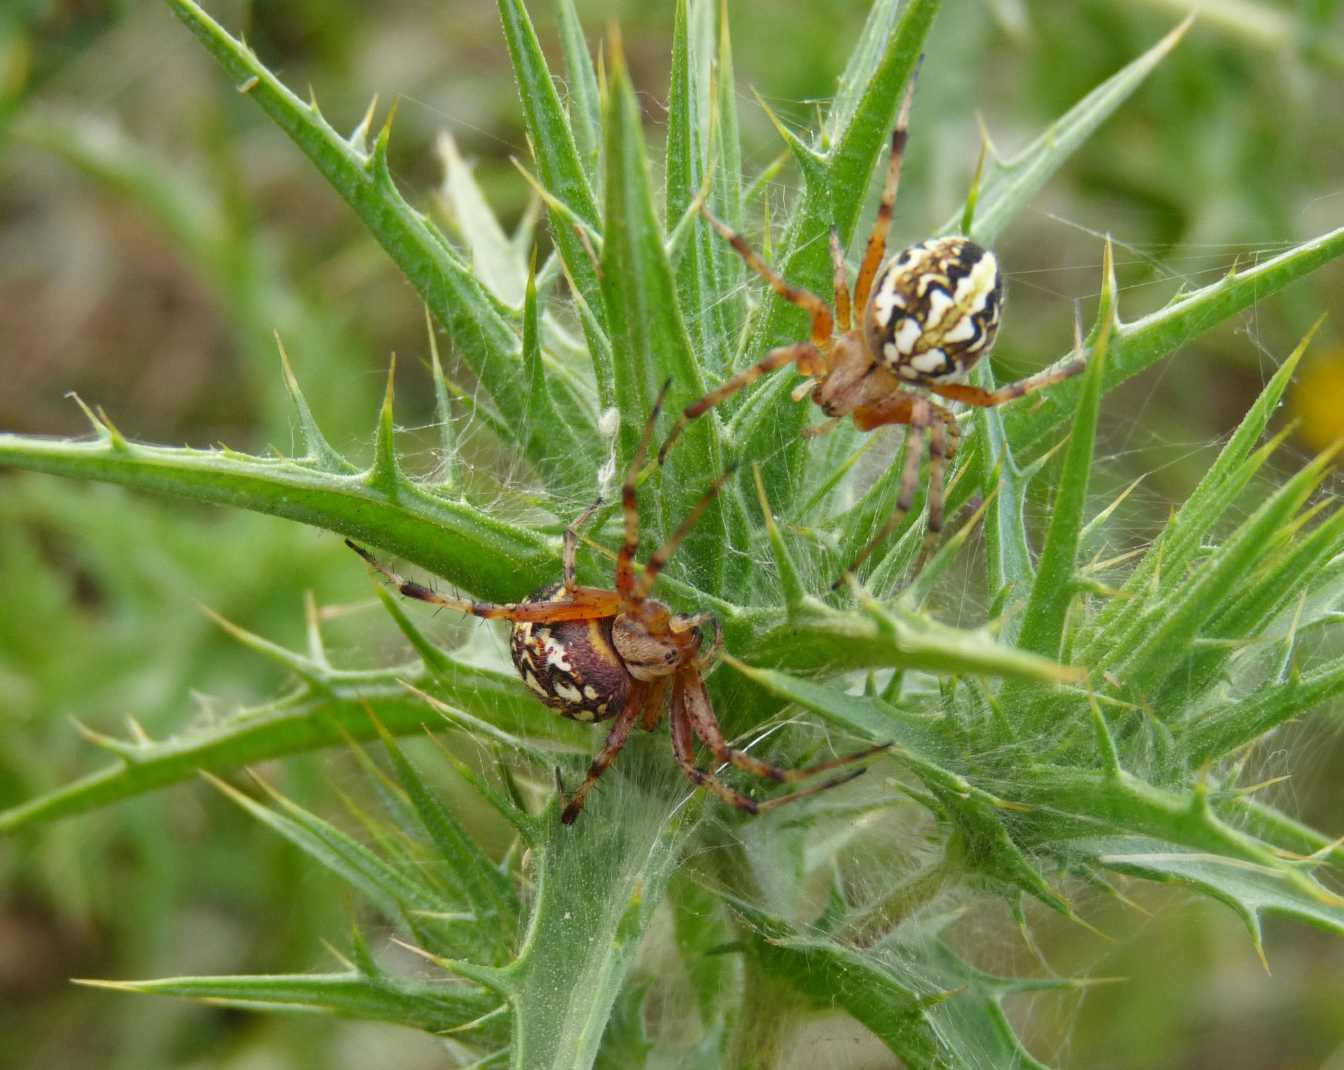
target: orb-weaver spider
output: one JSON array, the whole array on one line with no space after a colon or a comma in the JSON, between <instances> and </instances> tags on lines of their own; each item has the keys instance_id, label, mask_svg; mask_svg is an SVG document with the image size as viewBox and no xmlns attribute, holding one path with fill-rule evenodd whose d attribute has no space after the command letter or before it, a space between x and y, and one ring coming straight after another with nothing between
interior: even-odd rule
<instances>
[{"instance_id":1,"label":"orb-weaver spider","mask_svg":"<svg viewBox=\"0 0 1344 1070\"><path fill-rule=\"evenodd\" d=\"M835 227L830 230L830 248L834 272L834 311L817 295L787 282L761 259L742 236L701 206L712 225L780 297L806 311L811 319L810 339L778 348L687 407L658 453L660 462L687 424L770 372L792 363L807 379L792 392L795 402L809 396L832 419L805 432L811 436L832 429L847 415L864 432L889 424L909 424L900 491L894 514L845 571L848 576L886 539L912 507L927 434L930 454L928 527L931 534L942 530L944 503L943 468L956 451L960 435L954 414L927 394L979 407L995 407L1078 374L1086 366L1082 356L992 391L951 381L967 373L993 348L1003 301L1003 280L994 254L962 236L935 238L912 245L882 264L904 156L914 85L913 78L905 94L891 138L890 161L881 200L851 298L843 249ZM859 323L851 324L851 307L860 310Z\"/></svg>"},{"instance_id":2,"label":"orb-weaver spider","mask_svg":"<svg viewBox=\"0 0 1344 1070\"><path fill-rule=\"evenodd\" d=\"M649 447L666 385L646 424L621 489L625 538L615 564L615 591L578 585L576 578L577 534L595 506L582 513L565 531L562 583L541 588L519 603L484 603L443 596L381 564L371 553L348 539L346 543L405 596L483 618L512 621L510 648L514 664L525 685L546 705L571 719L591 723L615 718L603 749L594 757L585 779L564 808L562 822L572 824L584 807L586 797L626 744L636 724L651 732L662 720L665 706L670 705L670 730L675 758L689 779L738 808L756 814L842 784L865 772L862 768L812 787L757 803L695 764L694 740L697 736L720 763L730 764L766 781L795 782L859 760L885 749L888 743L801 769L785 769L761 760L730 746L717 721L702 679L719 646L718 624L712 613L678 614L650 596L658 575L732 473L726 471L708 488L670 538L649 559L640 577L635 574L634 559L639 541L636 479ZM713 625L715 640L705 646L704 628Z\"/></svg>"}]
</instances>

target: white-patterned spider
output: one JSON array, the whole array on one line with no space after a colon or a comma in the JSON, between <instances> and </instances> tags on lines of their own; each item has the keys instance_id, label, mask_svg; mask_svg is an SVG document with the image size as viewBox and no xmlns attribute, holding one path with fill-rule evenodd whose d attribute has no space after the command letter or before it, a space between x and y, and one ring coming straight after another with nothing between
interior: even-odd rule
<instances>
[{"instance_id":1,"label":"white-patterned spider","mask_svg":"<svg viewBox=\"0 0 1344 1070\"><path fill-rule=\"evenodd\" d=\"M928 395L979 407L995 407L1078 374L1086 364L1081 357L991 391L953 381L969 372L991 349L998 330L1003 300L1003 279L995 255L961 235L930 239L906 248L883 263L905 147L914 86L913 78L907 89L891 139L890 161L883 193L851 298L843 249L834 227L829 238L834 270L834 312L819 296L787 282L762 260L739 233L703 209L713 226L779 296L807 312L811 319L810 339L778 348L687 407L658 453L660 462L687 424L766 374L792 363L806 379L793 393L795 402L809 396L832 419L806 433L822 433L848 415L863 432L890 424L909 425L898 506L885 525L849 565L845 574L852 573L892 532L912 507L927 435L930 455L928 525L931 534L941 531L944 507L944 467L957 450L959 432L955 414ZM858 324L851 323L851 307L861 310Z\"/></svg>"},{"instance_id":2,"label":"white-patterned spider","mask_svg":"<svg viewBox=\"0 0 1344 1070\"><path fill-rule=\"evenodd\" d=\"M392 571L365 549L346 539L347 544L404 596L484 618L511 621L510 653L521 679L539 700L565 717L588 723L615 719L602 750L593 759L586 778L568 802L561 819L571 825L583 809L586 797L626 744L637 723L650 732L662 721L665 707L670 707L670 729L675 757L688 778L737 808L755 814L845 783L865 771L861 768L820 784L758 803L695 763L694 741L697 737L716 759L766 781L795 782L886 750L888 743L802 769L785 769L731 747L717 722L701 675L718 651L718 624L712 614L680 615L650 596L657 577L732 472L718 477L671 536L649 559L640 577L635 576L634 558L638 544L636 479L649 447L666 385L646 424L621 490L625 537L615 565L615 590L581 586L576 583L577 532L592 511L591 507L565 530L562 583L545 586L520 602L495 604L443 596ZM705 647L704 628L713 626L716 639Z\"/></svg>"}]
</instances>

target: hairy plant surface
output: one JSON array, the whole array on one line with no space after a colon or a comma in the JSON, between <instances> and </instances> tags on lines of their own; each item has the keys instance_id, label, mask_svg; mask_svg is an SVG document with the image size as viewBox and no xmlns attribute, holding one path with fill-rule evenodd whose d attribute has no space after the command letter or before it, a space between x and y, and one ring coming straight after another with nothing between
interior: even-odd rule
<instances>
[{"instance_id":1,"label":"hairy plant surface","mask_svg":"<svg viewBox=\"0 0 1344 1070\"><path fill-rule=\"evenodd\" d=\"M1076 890L1115 890L1120 878L1186 885L1232 907L1259 948L1266 913L1344 929L1344 904L1323 878L1344 856L1326 837L1254 797L1257 744L1344 690L1344 663L1329 643L1344 572L1344 518L1315 495L1331 468L1324 455L1266 491L1271 418L1307 342L1281 365L1197 487L1149 546L1114 553L1110 524L1124 501L1095 510L1088 496L1098 419L1108 391L1344 251L1342 228L1187 293L1141 319L1123 320L1108 252L1085 374L1006 408L970 414L949 483L954 532L929 555L918 509L838 595L828 585L894 510L903 465L848 425L819 440L800 435L817 410L790 402L791 377L777 374L690 426L662 469L649 469L640 492L646 557L732 459L745 462L660 579L659 593L680 612L713 611L722 623L726 655L709 682L719 718L754 751L786 764L889 740L891 751L856 783L750 820L690 791L660 733L629 746L572 829L561 826L552 767L573 784L597 742L589 730L553 716L520 683L487 625L462 624L460 647L445 649L425 637L420 610L377 592L415 654L410 662L372 671L333 664L314 611L307 650L293 651L220 622L294 680L284 696L168 739L93 737L116 761L83 779L0 812L0 832L87 811L207 772L228 797L346 881L426 964L397 970L357 932L337 973L167 979L123 987L283 1010L304 1007L421 1028L445 1036L464 1065L776 1067L808 1013L844 1009L911 1067L1035 1066L1003 1010L1008 996L1087 983L1050 974L997 976L970 959L956 936L958 915L973 904L1035 902L1083 925ZM287 363L282 370L300 449L275 457L138 444L93 410L94 437L72 442L0 434L0 463L287 517L365 542L485 601L515 600L559 578L562 528L628 464L660 384L670 378L674 411L773 347L805 336L802 315L758 286L698 211L697 196L728 223L753 234L763 185L742 175L730 40L712 2L679 0L660 198L619 39L610 38L599 74L569 0L559 0L565 71L552 74L521 0L498 0L553 248L539 263L500 227L455 149L444 152L458 241L402 196L388 168L391 115L375 133L376 108L346 137L190 0L167 0L231 80L294 141L398 265L433 315L432 361L441 439L434 470L421 473L399 452L391 375L367 469L330 446ZM877 0L820 128L809 141L779 126L803 182L770 256L792 282L829 293L828 229L861 248L866 199L900 102L939 7L937 0ZM988 159L965 210L942 226L991 244L1066 159L1179 44L1182 26L1084 97L1013 160ZM366 763L387 810L357 838L280 796L226 779L245 764L353 741L378 741L384 761ZM490 853L394 741L427 725L443 729L442 756L516 834L507 854ZM581 583L609 586L619 509L600 509L579 556ZM462 464L454 417L467 412L510 478L492 482ZM939 620L939 588L953 577L980 588L980 619ZM1048 525L1030 539L1023 507L1033 483L1051 497Z\"/></svg>"}]
</instances>

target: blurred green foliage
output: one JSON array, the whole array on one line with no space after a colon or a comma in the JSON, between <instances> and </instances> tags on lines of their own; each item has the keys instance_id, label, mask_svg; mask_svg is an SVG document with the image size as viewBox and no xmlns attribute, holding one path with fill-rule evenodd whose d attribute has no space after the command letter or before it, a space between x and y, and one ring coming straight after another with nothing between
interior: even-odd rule
<instances>
[{"instance_id":1,"label":"blurred green foliage","mask_svg":"<svg viewBox=\"0 0 1344 1070\"><path fill-rule=\"evenodd\" d=\"M83 434L85 427L66 390L104 406L122 429L153 441L290 446L270 331L278 328L332 443L360 455L389 351L405 353L401 421L423 427L432 417L419 301L356 221L248 101L221 92L213 64L162 6L21 0L0 17L0 428L44 434ZM325 961L320 939L345 925L344 901L280 843L189 785L0 845L0 1067L235 1067L268 1057L286 1067L439 1065L433 1045L415 1035L369 1059L358 1027L242 1017L226 1010L121 1000L68 987L66 977L281 970ZM0 487L0 807L72 778L90 759L69 718L108 732L130 714L154 737L210 717L213 708L272 695L281 684L195 610L197 601L278 642L301 645L305 591L326 605L367 604L367 580L334 541L276 520L136 499L117 490L4 474ZM1246 3L1243 22L1208 18L999 243L1013 290L997 361L1003 374L1035 367L1067 346L1076 302L1095 299L1100 231L1115 235L1127 316L1338 224L1344 202L1340 4ZM1025 1026L1034 1051L1058 1047L1065 1066L1319 1066L1344 1040L1340 944L1289 926L1271 944L1276 979L1267 983L1243 933L1209 906L1147 892L1157 917L1112 959L1050 927L1048 957L1061 969L1131 978L1061 1002ZM530 194L508 159L528 155L511 73L492 4L213 4L291 86L312 85L327 114L352 128L373 94L401 99L393 171L433 211L436 132L450 129L504 219L521 220ZM922 236L959 206L975 164L977 111L1006 154L1168 29L1180 4L1129 0L948 2L931 43L896 229L898 241ZM1344 271L1336 263L1128 386L1104 408L1102 488L1148 473L1134 500L1148 504L1153 530L1206 466L1216 439L1242 414L1272 368L1323 311L1336 354L1344 331ZM778 139L748 93L752 86L792 125L811 128L852 46L867 5L838 0L800 5L750 0L730 9L749 174L780 153ZM664 125L671 7L610 0L578 4L588 28L618 18L653 140ZM1336 792L1342 754L1317 730L1291 796L1319 828L1342 831ZM318 756L278 770L286 791L321 812L350 778L341 758ZM553 58L560 47L547 5L537 4L538 32ZM370 664L364 633L337 631ZM1217 988L1192 1000L1188 986L1213 975Z\"/></svg>"}]
</instances>

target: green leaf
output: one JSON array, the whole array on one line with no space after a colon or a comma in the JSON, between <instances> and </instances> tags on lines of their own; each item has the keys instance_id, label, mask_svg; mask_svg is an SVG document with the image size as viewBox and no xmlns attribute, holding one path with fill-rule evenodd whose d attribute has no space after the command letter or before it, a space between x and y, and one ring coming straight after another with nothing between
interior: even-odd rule
<instances>
[{"instance_id":1,"label":"green leaf","mask_svg":"<svg viewBox=\"0 0 1344 1070\"><path fill-rule=\"evenodd\" d=\"M420 983L381 975L375 978L356 972L252 976L181 977L142 981L120 982L82 980L76 983L117 991L205 1000L213 1003L286 1013L302 1010L330 1013L344 1017L386 1022L436 1033L455 1033L464 1040L497 1044L507 1041L507 1017L500 1016L481 1021L501 1004L498 996L475 987ZM463 1035L462 1027L478 1021L479 1025Z\"/></svg>"},{"instance_id":2,"label":"green leaf","mask_svg":"<svg viewBox=\"0 0 1344 1070\"><path fill-rule=\"evenodd\" d=\"M109 432L98 442L76 442L0 434L0 464L63 476L109 482L199 502L232 506L303 522L364 541L413 562L484 599L514 600L553 580L560 568L558 543L459 501L449 501L404 479L393 489L375 487L362 478L334 474L295 460L252 457L226 450L210 451L124 443Z\"/></svg>"},{"instance_id":3,"label":"green leaf","mask_svg":"<svg viewBox=\"0 0 1344 1070\"><path fill-rule=\"evenodd\" d=\"M1275 294L1289 284L1344 254L1344 226L1317 238L1302 243L1276 257L1240 271L1231 272L1221 280L1172 302L1166 307L1132 323L1118 323L1109 341L1104 390L1108 392L1211 328ZM1042 449L1046 440L1070 419L1084 385L1076 378L1043 391L1030 406L1008 406L1004 414L1010 437L1020 453L1029 456Z\"/></svg>"},{"instance_id":4,"label":"green leaf","mask_svg":"<svg viewBox=\"0 0 1344 1070\"><path fill-rule=\"evenodd\" d=\"M572 0L557 0L557 9L565 57L569 98L569 118L576 149L585 171L590 188L596 187L600 177L601 120L598 84L591 56Z\"/></svg>"},{"instance_id":5,"label":"green leaf","mask_svg":"<svg viewBox=\"0 0 1344 1070\"><path fill-rule=\"evenodd\" d=\"M284 86L244 45L229 35L192 0L167 0L168 4L247 93L308 156L331 185L352 207L452 336L458 351L504 414L520 414L525 400L518 387L519 340L468 266L426 218L404 201L388 170L386 157L389 129L385 126L370 153L336 133L313 105L305 104ZM534 461L544 461L544 454L530 453Z\"/></svg>"},{"instance_id":6,"label":"green leaf","mask_svg":"<svg viewBox=\"0 0 1344 1070\"><path fill-rule=\"evenodd\" d=\"M714 96L709 134L711 143L710 154L713 170L710 203L715 215L739 230L743 224L743 179L735 77L730 36L728 2L722 0L718 15L718 50L712 85ZM705 354L705 366L713 376L722 376L730 370L736 344L736 331L740 330L747 313L745 288L746 266L734 250L711 233L710 247L714 258L717 288L714 298L714 309L726 348L716 365L714 353ZM693 0L697 8L708 10L713 0Z\"/></svg>"},{"instance_id":7,"label":"green leaf","mask_svg":"<svg viewBox=\"0 0 1344 1070\"><path fill-rule=\"evenodd\" d=\"M1274 543L1274 537L1289 521L1329 471L1331 457L1328 453L1305 467L1267 501L1189 577L1179 576L1152 610L1151 627L1135 649L1117 651L1107 660L1109 669L1139 694L1149 693L1179 661L1205 623L1216 614Z\"/></svg>"},{"instance_id":8,"label":"green leaf","mask_svg":"<svg viewBox=\"0 0 1344 1070\"><path fill-rule=\"evenodd\" d=\"M518 905L512 882L475 843L468 832L436 798L387 731L379 726L383 745L392 762L399 780L436 850L436 861L444 865L448 880L453 884L475 916L472 930L480 933L485 944L494 944L500 952L497 961L502 961L517 922Z\"/></svg>"},{"instance_id":9,"label":"green leaf","mask_svg":"<svg viewBox=\"0 0 1344 1070\"><path fill-rule=\"evenodd\" d=\"M198 771L224 772L282 756L374 738L369 708L394 735L418 734L438 717L406 689L409 682L450 707L468 711L490 723L530 739L557 739L582 746L587 734L538 705L512 673L502 673L457 662L444 652L431 674L418 664L373 671L336 671L310 667L318 682L274 702L246 709L207 728L161 741L95 739L116 754L118 763L0 813L0 834L83 812L193 778Z\"/></svg>"},{"instance_id":10,"label":"green leaf","mask_svg":"<svg viewBox=\"0 0 1344 1070\"><path fill-rule=\"evenodd\" d=\"M1187 885L1230 906L1244 920L1258 953L1263 957L1261 919L1268 913L1304 921L1337 933L1344 933L1344 900L1312 879L1305 890L1300 881L1289 882L1281 871L1215 855L1189 851L1158 840L1141 837L1088 839L1071 844L1069 850L1113 871L1157 882Z\"/></svg>"},{"instance_id":11,"label":"green leaf","mask_svg":"<svg viewBox=\"0 0 1344 1070\"><path fill-rule=\"evenodd\" d=\"M649 782L613 781L614 771L603 778L603 786L575 825L562 828L552 807L546 845L537 850L538 891L520 956L509 972L516 1014L510 1064L519 1070L568 1070L592 1066L606 1027L651 919L679 862L689 828L673 814L677 798L667 778L681 775L663 763L660 772L647 768ZM622 764L637 760L627 747ZM659 752L665 755L666 742L659 741Z\"/></svg>"},{"instance_id":12,"label":"green leaf","mask_svg":"<svg viewBox=\"0 0 1344 1070\"><path fill-rule=\"evenodd\" d=\"M614 347L622 356L616 367L616 391L622 419L620 458L629 463L661 385L670 379L674 386L667 405L672 411L705 393L705 385L682 315L660 225L655 215L638 105L619 48L613 48L606 114L606 203L602 282ZM700 495L709 475L721 470L712 422L696 421L669 456L663 483L661 529L672 531ZM687 543L685 555L702 562L697 579L702 588L715 592L721 584L726 524L721 500L713 502Z\"/></svg>"},{"instance_id":13,"label":"green leaf","mask_svg":"<svg viewBox=\"0 0 1344 1070\"><path fill-rule=\"evenodd\" d=\"M992 245L1007 227L1028 205L1063 164L1095 131L1146 79L1176 46L1194 21L1192 14L1147 51L1091 91L1017 156L1008 161L989 159L986 173L980 184L973 230L969 236L984 245ZM960 232L963 213L961 209L943 225L939 233Z\"/></svg>"},{"instance_id":14,"label":"green leaf","mask_svg":"<svg viewBox=\"0 0 1344 1070\"><path fill-rule=\"evenodd\" d=\"M544 186L583 226L598 226L597 202L571 128L523 0L498 0L500 17L519 89L519 96L533 156ZM579 230L564 215L551 210L552 231L568 273L595 319L585 323L599 404L603 411L615 403L613 370L605 360L605 320L597 268ZM571 22L570 35L577 29Z\"/></svg>"},{"instance_id":15,"label":"green leaf","mask_svg":"<svg viewBox=\"0 0 1344 1070\"><path fill-rule=\"evenodd\" d=\"M1177 727L1181 746L1191 765L1198 766L1228 754L1344 692L1344 660L1337 659L1315 672L1267 687L1239 701L1220 703L1193 719L1188 725Z\"/></svg>"},{"instance_id":16,"label":"green leaf","mask_svg":"<svg viewBox=\"0 0 1344 1070\"><path fill-rule=\"evenodd\" d=\"M210 777L215 786L262 823L292 843L361 893L390 921L405 921L411 911L431 912L442 909L443 904L430 886L404 870L400 871L383 861L349 836L288 800L272 793L271 798L281 809L267 807L220 780Z\"/></svg>"},{"instance_id":17,"label":"green leaf","mask_svg":"<svg viewBox=\"0 0 1344 1070\"><path fill-rule=\"evenodd\" d=\"M1058 482L1043 550L1017 640L1023 648L1052 658L1059 658L1067 613L1077 592L1074 577L1093 457L1108 339L1113 326L1115 283L1111 247L1108 241L1103 270L1103 289L1096 344L1085 377L1084 392L1074 421Z\"/></svg>"},{"instance_id":18,"label":"green leaf","mask_svg":"<svg viewBox=\"0 0 1344 1070\"><path fill-rule=\"evenodd\" d=\"M875 1034L907 1067L969 1069L986 1067L1046 1069L1025 1050L1003 1010L1002 1001L1011 994L1079 986L1069 979L1032 980L996 977L968 966L938 936L919 932L887 942L881 948L861 950L800 932L783 920L735 898L729 902L759 934L750 943L751 952L771 975L809 996L821 1010L838 1004Z\"/></svg>"},{"instance_id":19,"label":"green leaf","mask_svg":"<svg viewBox=\"0 0 1344 1070\"><path fill-rule=\"evenodd\" d=\"M1131 630L1145 606L1145 598L1136 597L1153 589L1160 571L1183 573L1214 524L1228 510L1273 450L1273 444L1252 453L1290 381L1315 328L1269 380L1192 494L1180 508L1121 587L1121 596L1102 608L1087 626L1083 661L1095 661L1101 656L1100 642L1123 647L1132 643Z\"/></svg>"},{"instance_id":20,"label":"green leaf","mask_svg":"<svg viewBox=\"0 0 1344 1070\"><path fill-rule=\"evenodd\" d=\"M833 610L809 598L789 619L738 643L732 639L755 618L748 617L725 628L730 648L755 664L786 666L799 672L835 672L860 668L899 667L942 673L970 673L1018 677L1057 682L1078 679L1078 673L1043 657L996 643L986 632L950 628L923 616L870 604L864 613Z\"/></svg>"}]
</instances>

